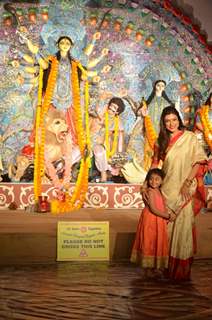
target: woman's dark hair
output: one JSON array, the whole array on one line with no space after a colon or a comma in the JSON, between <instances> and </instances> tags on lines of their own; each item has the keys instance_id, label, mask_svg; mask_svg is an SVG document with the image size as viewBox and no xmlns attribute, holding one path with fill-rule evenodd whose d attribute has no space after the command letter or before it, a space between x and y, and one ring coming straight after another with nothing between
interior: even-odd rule
<instances>
[{"instance_id":1,"label":"woman's dark hair","mask_svg":"<svg viewBox=\"0 0 212 320\"><path fill-rule=\"evenodd\" d=\"M205 103L205 105L211 106L211 100L212 92L211 92Z\"/></svg>"},{"instance_id":2,"label":"woman's dark hair","mask_svg":"<svg viewBox=\"0 0 212 320\"><path fill-rule=\"evenodd\" d=\"M158 160L164 158L169 142L170 138L170 134L165 125L165 117L168 115L173 114L177 116L179 123L179 130L183 130L184 128L184 126L181 118L176 108L172 106L167 106L169 107L164 108L161 115L160 122L160 130L158 138L159 152L158 156Z\"/></svg>"},{"instance_id":3,"label":"woman's dark hair","mask_svg":"<svg viewBox=\"0 0 212 320\"><path fill-rule=\"evenodd\" d=\"M147 174L145 180L147 182L147 186L150 187L149 181L152 175L154 174L160 176L162 180L164 179L165 175L164 171L158 168L152 168L154 169L150 169Z\"/></svg>"},{"instance_id":4,"label":"woman's dark hair","mask_svg":"<svg viewBox=\"0 0 212 320\"><path fill-rule=\"evenodd\" d=\"M113 103L117 105L118 107L117 113L118 115L122 113L125 109L125 105L122 99L118 97L114 97L109 101L108 106L108 107Z\"/></svg>"},{"instance_id":5,"label":"woman's dark hair","mask_svg":"<svg viewBox=\"0 0 212 320\"><path fill-rule=\"evenodd\" d=\"M163 80L157 80L154 84L153 89L151 93L146 102L147 104L148 105L149 105L155 96L156 94L156 85L161 82L165 84L166 87L166 82ZM169 104L174 106L174 104L168 97L165 91L165 89L162 93L162 96Z\"/></svg>"}]
</instances>

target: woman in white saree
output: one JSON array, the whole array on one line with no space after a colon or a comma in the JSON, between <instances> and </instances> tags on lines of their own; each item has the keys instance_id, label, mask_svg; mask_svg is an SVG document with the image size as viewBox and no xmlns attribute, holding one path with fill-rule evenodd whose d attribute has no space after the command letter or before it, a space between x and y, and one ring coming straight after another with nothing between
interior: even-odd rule
<instances>
[{"instance_id":1,"label":"woman in white saree","mask_svg":"<svg viewBox=\"0 0 212 320\"><path fill-rule=\"evenodd\" d=\"M195 226L194 218L203 206L205 195L202 180L205 170L207 164L206 155L198 141L194 133L185 130L182 121L178 112L174 107L170 106L164 109L161 116L160 125L160 131L153 159L153 166L157 166L162 159L163 163L163 169L165 173L165 178L162 187L162 191L167 201L167 205L176 215L176 220L168 224L169 244L170 248L169 255L169 264L168 271L170 279L181 280L188 280L190 277L191 266L196 247Z\"/></svg>"}]
</instances>

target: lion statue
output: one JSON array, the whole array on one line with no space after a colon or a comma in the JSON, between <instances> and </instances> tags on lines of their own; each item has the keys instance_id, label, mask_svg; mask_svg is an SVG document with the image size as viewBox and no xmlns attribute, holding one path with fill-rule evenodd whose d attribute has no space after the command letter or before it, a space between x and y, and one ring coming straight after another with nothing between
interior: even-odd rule
<instances>
[{"instance_id":1,"label":"lion statue","mask_svg":"<svg viewBox=\"0 0 212 320\"><path fill-rule=\"evenodd\" d=\"M51 107L45 117L45 128L46 132L45 141L45 158L48 157L48 160L52 162L56 161L64 156L68 137L71 141L71 137L68 133L68 127L64 114L60 111L52 107Z\"/></svg>"},{"instance_id":2,"label":"lion statue","mask_svg":"<svg viewBox=\"0 0 212 320\"><path fill-rule=\"evenodd\" d=\"M64 113L58 110L53 107L51 107L46 115L45 120L46 137L45 144L45 156L46 174L49 179L52 180L51 174L51 170L53 167L56 169L56 173L59 179L63 179L69 166L72 167L75 163L79 161L81 158L80 150L78 146L73 144L72 139L71 133L68 131L68 127Z\"/></svg>"},{"instance_id":3,"label":"lion statue","mask_svg":"<svg viewBox=\"0 0 212 320\"><path fill-rule=\"evenodd\" d=\"M45 165L45 175L43 178L43 183L48 183L52 181L51 174L51 168L54 172L56 169L56 174L60 180L64 175L66 165L66 161L69 161L71 167L81 159L80 151L78 146L72 144L72 138L70 132L68 131L68 127L64 113L51 105L44 119L45 133L45 151L44 155ZM29 182L33 180L34 166L33 160L34 156L34 146L26 145L22 150L21 154L16 157L16 163L9 166L9 176L12 181L21 182Z\"/></svg>"}]
</instances>

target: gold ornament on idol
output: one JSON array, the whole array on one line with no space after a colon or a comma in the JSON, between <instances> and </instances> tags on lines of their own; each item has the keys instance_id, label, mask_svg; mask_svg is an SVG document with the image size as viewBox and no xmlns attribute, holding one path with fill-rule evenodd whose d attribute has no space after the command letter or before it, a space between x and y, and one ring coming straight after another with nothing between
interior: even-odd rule
<instances>
[{"instance_id":1,"label":"gold ornament on idol","mask_svg":"<svg viewBox=\"0 0 212 320\"><path fill-rule=\"evenodd\" d=\"M212 151L212 125L209 118L209 106L207 105L203 106L202 106L200 110L200 119L203 127L203 131L204 137L206 141L206 142L209 146L211 151Z\"/></svg>"},{"instance_id":2,"label":"gold ornament on idol","mask_svg":"<svg viewBox=\"0 0 212 320\"><path fill-rule=\"evenodd\" d=\"M110 142L109 125L109 114L107 110L105 113L105 143L107 159L114 155L117 149L118 143L119 125L119 119L118 115L115 116L113 120L114 122L114 134L112 146L112 149L110 149Z\"/></svg>"}]
</instances>

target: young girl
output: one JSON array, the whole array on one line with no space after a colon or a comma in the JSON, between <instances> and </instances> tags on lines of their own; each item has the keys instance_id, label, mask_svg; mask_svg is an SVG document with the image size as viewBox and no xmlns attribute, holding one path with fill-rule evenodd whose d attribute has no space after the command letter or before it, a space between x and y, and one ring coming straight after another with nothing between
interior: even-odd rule
<instances>
[{"instance_id":1,"label":"young girl","mask_svg":"<svg viewBox=\"0 0 212 320\"><path fill-rule=\"evenodd\" d=\"M138 225L131 256L131 261L140 264L140 266L146 270L146 275L150 276L157 272L160 269L166 269L168 266L168 244L167 225L167 221L174 220L175 216L166 206L163 196L160 189L164 176L164 172L160 169L154 168L147 173L146 179L148 200L141 214Z\"/></svg>"}]
</instances>

